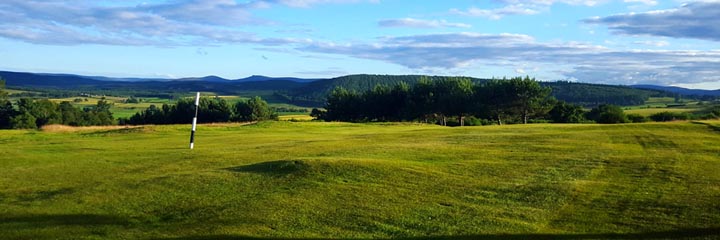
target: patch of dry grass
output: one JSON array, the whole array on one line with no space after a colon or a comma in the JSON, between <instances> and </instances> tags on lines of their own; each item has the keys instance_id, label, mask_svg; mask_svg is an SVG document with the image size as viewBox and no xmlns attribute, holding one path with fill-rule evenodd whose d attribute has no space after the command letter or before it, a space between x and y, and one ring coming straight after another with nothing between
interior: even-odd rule
<instances>
[{"instance_id":1,"label":"patch of dry grass","mask_svg":"<svg viewBox=\"0 0 720 240\"><path fill-rule=\"evenodd\" d=\"M46 125L41 127L40 130L44 132L60 132L58 133L67 132L71 132L92 131L112 130L123 129L127 129L140 128L143 126L70 126L58 124L53 124L51 125Z\"/></svg>"}]
</instances>

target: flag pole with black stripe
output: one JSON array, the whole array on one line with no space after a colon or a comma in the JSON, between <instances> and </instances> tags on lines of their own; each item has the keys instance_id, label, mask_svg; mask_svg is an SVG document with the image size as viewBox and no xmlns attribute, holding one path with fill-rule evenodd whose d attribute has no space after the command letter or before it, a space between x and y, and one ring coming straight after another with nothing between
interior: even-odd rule
<instances>
[{"instance_id":1,"label":"flag pole with black stripe","mask_svg":"<svg viewBox=\"0 0 720 240\"><path fill-rule=\"evenodd\" d=\"M200 92L197 92L195 100L195 115L192 122L192 130L190 138L190 149L193 149L194 147L194 137L196 129L198 112L200 95Z\"/></svg>"}]
</instances>

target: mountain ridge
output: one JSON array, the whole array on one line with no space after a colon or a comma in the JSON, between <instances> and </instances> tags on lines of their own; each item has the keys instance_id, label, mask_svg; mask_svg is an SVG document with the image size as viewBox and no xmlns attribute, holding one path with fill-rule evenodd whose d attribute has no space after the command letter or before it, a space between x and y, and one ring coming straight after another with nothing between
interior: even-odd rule
<instances>
[{"instance_id":1,"label":"mountain ridge","mask_svg":"<svg viewBox=\"0 0 720 240\"><path fill-rule=\"evenodd\" d=\"M265 97L271 97L282 102L305 106L323 106L326 98L333 89L341 87L351 91L361 92L370 90L377 85L393 86L402 82L412 86L422 79L437 80L456 78L445 76L406 75L384 75L360 74L322 79L309 79L285 77L277 78L255 75L245 78L231 80L212 75L201 77L194 77L174 79L144 79L140 81L127 81L128 79L139 80L131 78L113 78L67 74L49 74L0 71L0 77L5 79L8 87L55 89L65 91L79 91L106 94L140 95L145 94L170 96L185 95L195 91L213 92L219 95L252 95L259 94ZM720 90L699 90L649 85L625 86L557 81L555 82L540 82L541 85L552 88L552 95L557 99L585 106L594 106L599 104L640 105L650 97L665 97L689 93L717 94L710 97L720 96ZM463 77L480 84L491 79Z\"/></svg>"},{"instance_id":2,"label":"mountain ridge","mask_svg":"<svg viewBox=\"0 0 720 240\"><path fill-rule=\"evenodd\" d=\"M631 87L641 89L663 90L664 91L675 93L683 95L707 96L720 96L720 89L715 90L699 89L693 89L685 88L674 86L667 86L653 85L642 84L638 85L631 85Z\"/></svg>"}]
</instances>

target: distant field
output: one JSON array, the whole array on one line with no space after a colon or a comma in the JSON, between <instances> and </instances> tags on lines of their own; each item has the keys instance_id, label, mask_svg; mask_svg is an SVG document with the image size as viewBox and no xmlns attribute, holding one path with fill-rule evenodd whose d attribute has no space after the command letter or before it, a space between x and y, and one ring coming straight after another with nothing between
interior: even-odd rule
<instances>
[{"instance_id":1,"label":"distant field","mask_svg":"<svg viewBox=\"0 0 720 240\"><path fill-rule=\"evenodd\" d=\"M637 109L633 109L625 110L626 115L627 114L638 114L644 116L649 116L657 113L664 112L689 112L687 113L693 112L699 110L698 108L639 108Z\"/></svg>"},{"instance_id":2,"label":"distant field","mask_svg":"<svg viewBox=\"0 0 720 240\"><path fill-rule=\"evenodd\" d=\"M3 89L3 91L7 92L9 94L15 94L20 93L31 92L29 91L22 90L8 89Z\"/></svg>"},{"instance_id":3,"label":"distant field","mask_svg":"<svg viewBox=\"0 0 720 240\"><path fill-rule=\"evenodd\" d=\"M199 125L196 137L196 150L187 149L190 125L148 126L139 128L77 129L59 128L49 131L0 130L0 239L229 239L233 237L285 238L400 238L425 237L513 239L624 238L637 239L694 237L720 239L720 122L684 122L617 125L521 125L450 128L431 125L403 124L360 124L309 122L298 123L280 121L246 125L231 124Z\"/></svg>"},{"instance_id":4,"label":"distant field","mask_svg":"<svg viewBox=\"0 0 720 240\"><path fill-rule=\"evenodd\" d=\"M625 113L632 114L637 114L645 116L649 116L656 113L665 112L686 112L690 113L700 111L704 108L708 107L712 103L708 103L703 105L698 105L698 101L685 101L678 103L676 103L674 98L668 97L662 98L651 98L647 100L645 105L632 106L624 107Z\"/></svg>"},{"instance_id":5,"label":"distant field","mask_svg":"<svg viewBox=\"0 0 720 240\"><path fill-rule=\"evenodd\" d=\"M155 105L159 107L163 104L174 104L175 100L155 98L141 98L143 102L137 103L125 103L126 97L106 97L106 100L112 103L113 105L110 109L114 118L128 118L138 112L145 110L151 105ZM54 98L49 100L58 103L65 101L72 103L76 107L82 108L96 105L101 98L102 97L79 97L59 98ZM219 97L226 100L230 104L234 104L242 100L247 100L247 97L233 96L219 96L212 93L202 93L202 96L211 97ZM281 103L270 103L270 107L280 107L302 109L310 109L289 104ZM297 112L289 112L287 113L281 112L280 115L309 115L309 112L305 113ZM84 100L79 102L73 101L78 98Z\"/></svg>"},{"instance_id":6,"label":"distant field","mask_svg":"<svg viewBox=\"0 0 720 240\"><path fill-rule=\"evenodd\" d=\"M137 103L127 103L123 102L128 98L122 97L105 97L105 99L114 105L110 109L114 118L129 117L140 111L147 109L151 105L155 105L159 108L163 103L172 104L174 100L155 98L141 98L143 102ZM82 108L96 105L99 100L101 100L101 97L85 97L77 96L79 97L59 98L54 98L49 100L59 103L64 101L68 101L77 107ZM84 101L75 102L74 99L80 99ZM83 100L87 99L87 101Z\"/></svg>"},{"instance_id":7,"label":"distant field","mask_svg":"<svg viewBox=\"0 0 720 240\"><path fill-rule=\"evenodd\" d=\"M307 114L291 113L288 114L282 115L279 116L279 120L286 121L310 121L315 119Z\"/></svg>"}]
</instances>

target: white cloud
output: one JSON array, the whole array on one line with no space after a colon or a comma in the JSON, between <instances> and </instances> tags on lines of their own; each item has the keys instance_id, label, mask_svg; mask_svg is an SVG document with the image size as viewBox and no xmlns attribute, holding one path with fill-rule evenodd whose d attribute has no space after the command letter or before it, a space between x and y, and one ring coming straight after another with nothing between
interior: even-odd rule
<instances>
[{"instance_id":1,"label":"white cloud","mask_svg":"<svg viewBox=\"0 0 720 240\"><path fill-rule=\"evenodd\" d=\"M622 0L626 3L639 3L651 6L654 6L658 4L658 2L654 0Z\"/></svg>"},{"instance_id":2,"label":"white cloud","mask_svg":"<svg viewBox=\"0 0 720 240\"><path fill-rule=\"evenodd\" d=\"M420 28L442 28L446 27L461 28L468 28L472 27L471 25L462 23L452 23L445 20L426 20L410 18L403 18L401 19L392 19L382 20L378 22L378 25L382 27L397 27Z\"/></svg>"},{"instance_id":3,"label":"white cloud","mask_svg":"<svg viewBox=\"0 0 720 240\"><path fill-rule=\"evenodd\" d=\"M253 16L252 10L269 7L274 4L280 4L291 7L308 7L315 4L334 3L368 2L359 0L259 0L243 2L232 0L182 0L157 3L145 3L133 5L119 1L112 6L101 6L98 1L16 0L2 0L0 4L0 37L41 44L62 45L93 44L118 45L151 45L168 46L198 44L207 45L222 43L249 43L267 45L290 44L308 41L301 39L261 38L252 33L241 31L239 27L250 25L270 25L276 23Z\"/></svg>"},{"instance_id":4,"label":"white cloud","mask_svg":"<svg viewBox=\"0 0 720 240\"><path fill-rule=\"evenodd\" d=\"M720 41L720 1L696 1L674 9L652 11L641 13L634 13L622 14L605 17L598 17L584 20L587 23L607 25L610 29L615 31L615 33L631 35L646 35L661 36L677 38L688 38L701 39L715 41Z\"/></svg>"},{"instance_id":5,"label":"white cloud","mask_svg":"<svg viewBox=\"0 0 720 240\"><path fill-rule=\"evenodd\" d=\"M369 1L363 0L260 0L256 2L278 3L292 7L299 7L304 8L309 7L313 5L319 4L338 3L350 3L365 2L369 2L378 3L380 0L367 0Z\"/></svg>"},{"instance_id":6,"label":"white cloud","mask_svg":"<svg viewBox=\"0 0 720 240\"><path fill-rule=\"evenodd\" d=\"M531 3L529 4L545 5L547 6L560 3L564 4L573 5L578 5L593 6L597 5L601 3L607 2L607 0L500 0L500 2L511 4L526 4Z\"/></svg>"},{"instance_id":7,"label":"white cloud","mask_svg":"<svg viewBox=\"0 0 720 240\"><path fill-rule=\"evenodd\" d=\"M669 42L665 41L635 41L634 44L650 46L658 47L662 47L669 46L670 44Z\"/></svg>"},{"instance_id":8,"label":"white cloud","mask_svg":"<svg viewBox=\"0 0 720 240\"><path fill-rule=\"evenodd\" d=\"M478 17L482 17L494 20L500 19L508 15L532 15L537 14L541 11L535 5L513 4L501 8L491 9L483 9L472 7L464 11L463 10L453 9L450 10L451 13L460 15Z\"/></svg>"},{"instance_id":9,"label":"white cloud","mask_svg":"<svg viewBox=\"0 0 720 240\"><path fill-rule=\"evenodd\" d=\"M585 44L572 42L546 43L538 42L528 35L506 34L451 33L382 38L380 42L369 44L314 43L300 50L383 61L423 71L430 69L444 69L448 70L468 67L499 66L518 73L526 72L526 69L515 64L520 62L535 65L551 66L562 69L561 73L563 78L572 79L588 82L620 84L633 84L640 83L663 84L692 83L720 81L720 51L652 51L648 50L636 51L621 51Z\"/></svg>"},{"instance_id":10,"label":"white cloud","mask_svg":"<svg viewBox=\"0 0 720 240\"><path fill-rule=\"evenodd\" d=\"M592 7L602 3L607 2L607 0L596 0L592 1L584 0L499 0L495 1L504 5L502 7L490 9L483 9L475 7L471 7L466 10L455 9L451 9L449 13L460 15L478 17L482 17L494 20L498 20L504 17L514 15L533 15L548 11L552 5L557 4L578 5Z\"/></svg>"}]
</instances>

